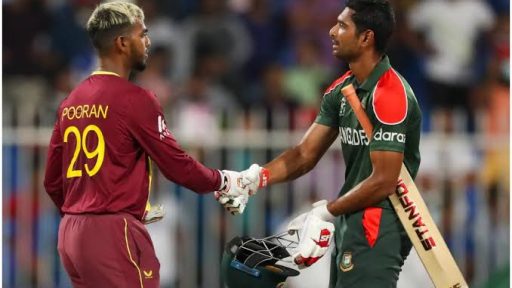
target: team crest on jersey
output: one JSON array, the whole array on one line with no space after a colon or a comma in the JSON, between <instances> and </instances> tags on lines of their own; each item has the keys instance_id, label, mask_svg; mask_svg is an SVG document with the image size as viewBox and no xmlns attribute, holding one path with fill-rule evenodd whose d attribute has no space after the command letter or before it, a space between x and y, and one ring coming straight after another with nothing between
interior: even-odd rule
<instances>
[{"instance_id":1,"label":"team crest on jersey","mask_svg":"<svg viewBox=\"0 0 512 288\"><path fill-rule=\"evenodd\" d=\"M341 271L346 272L347 272L353 269L354 265L352 261L352 253L350 252L344 252L339 266Z\"/></svg>"},{"instance_id":2,"label":"team crest on jersey","mask_svg":"<svg viewBox=\"0 0 512 288\"><path fill-rule=\"evenodd\" d=\"M340 105L340 110L339 115L340 117L345 115L346 100L344 96L341 100Z\"/></svg>"},{"instance_id":3,"label":"team crest on jersey","mask_svg":"<svg viewBox=\"0 0 512 288\"><path fill-rule=\"evenodd\" d=\"M166 137L170 137L171 135L170 131L168 130L166 125L165 120L161 115L159 115L157 120L158 124L158 129L160 137L161 141L162 140Z\"/></svg>"}]
</instances>

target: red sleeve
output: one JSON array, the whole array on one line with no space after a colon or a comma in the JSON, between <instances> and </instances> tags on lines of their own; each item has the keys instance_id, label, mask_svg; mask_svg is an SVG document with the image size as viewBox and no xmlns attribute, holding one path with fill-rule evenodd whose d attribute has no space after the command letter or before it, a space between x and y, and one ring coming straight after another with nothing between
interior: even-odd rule
<instances>
[{"instance_id":1,"label":"red sleeve","mask_svg":"<svg viewBox=\"0 0 512 288\"><path fill-rule=\"evenodd\" d=\"M220 174L218 170L209 168L200 163L183 151L174 137L167 128L165 119L160 104L155 96L140 88L140 95L132 95L129 102L126 116L128 129L140 144L144 150L157 165L166 178L180 185L199 193L211 192L219 189L221 182Z\"/></svg>"},{"instance_id":2,"label":"red sleeve","mask_svg":"<svg viewBox=\"0 0 512 288\"><path fill-rule=\"evenodd\" d=\"M59 209L60 210L64 202L63 187L62 176L63 178L62 168L62 137L60 131L60 126L58 118L54 126L54 127L49 146L47 158L44 182L44 186L47 193Z\"/></svg>"}]
</instances>

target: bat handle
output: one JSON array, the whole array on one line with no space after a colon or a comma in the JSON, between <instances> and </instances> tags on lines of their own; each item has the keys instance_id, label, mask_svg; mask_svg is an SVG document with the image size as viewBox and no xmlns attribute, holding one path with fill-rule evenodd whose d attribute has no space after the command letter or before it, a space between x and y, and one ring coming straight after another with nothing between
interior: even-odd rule
<instances>
[{"instance_id":1,"label":"bat handle","mask_svg":"<svg viewBox=\"0 0 512 288\"><path fill-rule=\"evenodd\" d=\"M350 105L367 136L371 140L373 133L373 126L370 121L364 110L360 101L352 84L350 84L341 89L342 93L347 100Z\"/></svg>"}]
</instances>

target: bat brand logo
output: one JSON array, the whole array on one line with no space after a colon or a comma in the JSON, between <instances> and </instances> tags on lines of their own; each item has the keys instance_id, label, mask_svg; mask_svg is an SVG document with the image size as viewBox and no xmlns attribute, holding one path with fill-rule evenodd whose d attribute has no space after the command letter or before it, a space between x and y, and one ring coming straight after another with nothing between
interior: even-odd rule
<instances>
[{"instance_id":1,"label":"bat brand logo","mask_svg":"<svg viewBox=\"0 0 512 288\"><path fill-rule=\"evenodd\" d=\"M400 203L404 211L408 213L408 220L412 221L412 225L415 231L417 236L426 252L431 249L437 245L436 244L433 238L427 234L430 230L426 226L414 202L410 199L408 195L409 191L401 178L398 183L397 188L395 193L399 198Z\"/></svg>"}]
</instances>

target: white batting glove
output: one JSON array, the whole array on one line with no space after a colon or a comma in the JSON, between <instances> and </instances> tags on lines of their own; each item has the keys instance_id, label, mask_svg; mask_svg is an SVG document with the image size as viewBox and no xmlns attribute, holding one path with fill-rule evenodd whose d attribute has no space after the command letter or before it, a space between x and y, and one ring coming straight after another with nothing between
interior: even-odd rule
<instances>
[{"instance_id":1,"label":"white batting glove","mask_svg":"<svg viewBox=\"0 0 512 288\"><path fill-rule=\"evenodd\" d=\"M153 205L155 206L151 206L150 210L147 212L143 220L143 224L147 225L158 221L162 219L165 215L166 213L164 207L161 205Z\"/></svg>"},{"instance_id":2,"label":"white batting glove","mask_svg":"<svg viewBox=\"0 0 512 288\"><path fill-rule=\"evenodd\" d=\"M321 200L313 203L313 209L300 215L295 218L288 224L287 229L290 234L294 233L298 230L302 229L305 223L306 219L309 215L313 215L324 221L331 222L335 219L335 216L330 213L327 209L328 200Z\"/></svg>"},{"instance_id":3,"label":"white batting glove","mask_svg":"<svg viewBox=\"0 0 512 288\"><path fill-rule=\"evenodd\" d=\"M268 182L269 174L268 169L262 167L257 164L252 164L248 169L241 172L242 178L242 183L247 187L249 191L249 195L254 195L260 187L261 188L266 187Z\"/></svg>"},{"instance_id":4,"label":"white batting glove","mask_svg":"<svg viewBox=\"0 0 512 288\"><path fill-rule=\"evenodd\" d=\"M242 195L249 196L249 191L247 187L242 182L242 176L240 172L225 170L219 171L221 175L221 185L218 191L219 192L224 195L229 196L233 198Z\"/></svg>"},{"instance_id":5,"label":"white batting glove","mask_svg":"<svg viewBox=\"0 0 512 288\"><path fill-rule=\"evenodd\" d=\"M331 222L324 221L315 215L308 215L305 222L301 233L300 240L297 250L298 252L293 255L294 261L299 267L301 269L310 266L319 260L327 251L333 239L335 228Z\"/></svg>"},{"instance_id":6,"label":"white batting glove","mask_svg":"<svg viewBox=\"0 0 512 288\"><path fill-rule=\"evenodd\" d=\"M244 195L236 196L237 197L228 196L223 194L218 191L217 190L214 194L214 195L217 201L229 212L233 215L237 215L243 213L248 202L248 196Z\"/></svg>"}]
</instances>

